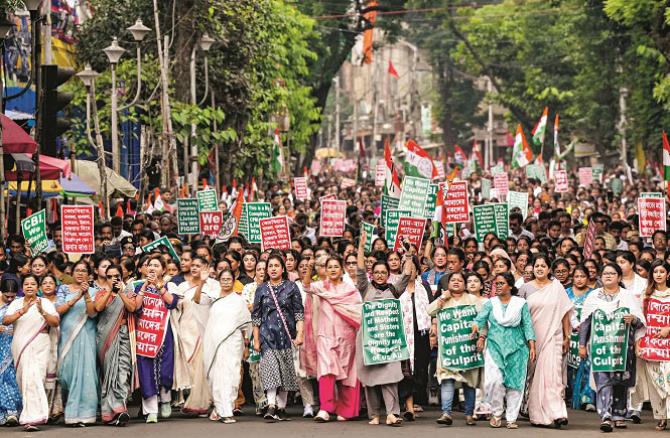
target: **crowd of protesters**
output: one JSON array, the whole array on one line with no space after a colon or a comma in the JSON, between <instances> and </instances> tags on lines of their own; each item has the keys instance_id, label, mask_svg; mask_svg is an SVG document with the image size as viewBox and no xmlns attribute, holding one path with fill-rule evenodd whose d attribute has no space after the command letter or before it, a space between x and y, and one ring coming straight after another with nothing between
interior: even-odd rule
<instances>
[{"instance_id":1,"label":"crowd of protesters","mask_svg":"<svg viewBox=\"0 0 670 438\"><path fill-rule=\"evenodd\" d=\"M96 225L96 253L77 256L62 253L59 224L53 224L48 251L33 257L22 236L9 236L0 266L0 423L33 431L47 422L82 427L98 422L122 427L129 423L128 401L141 399L140 416L152 424L176 412L231 424L238 415L254 413L270 422L287 420L287 406L300 400L304 415L318 422L347 421L366 415L370 425L400 426L413 421L431 405L442 407L436 423L451 426L455 409L463 409L465 426L486 420L491 427L518 428L518 417L527 417L532 425L561 428L568 425L568 408L596 412L603 432L640 422L645 402L650 404L658 431L666 429L670 406L670 360L649 361L639 357L639 341L645 334L650 301L670 304L670 240L667 232L658 229L650 240L639 236L636 200L640 192L665 192L662 182L640 174L631 182L621 170L609 172L589 187L579 187L574 174L568 192L555 194L553 181L542 183L511 173L510 189L529 192L528 218L513 209L506 239L489 233L480 243L474 237L473 222L460 224L449 238L427 226L421 247L409 246L393 252L393 242L386 242L379 220L381 189L369 181L344 189L339 182L340 176L326 169L311 178L309 200L298 202L288 185L272 184L255 198L271 202L274 215L289 217L292 249L281 251L248 244L244 236L178 236L173 193L162 191L163 210L124 215ZM361 312L364 301L399 298L410 360L367 366L362 359ZM474 304L478 311L471 333L484 357L483 367L464 370L444 368L438 359L439 334L435 317L443 308ZM625 309L628 349L623 354L625 372L592 372L589 347L594 312ZM319 198L330 193L347 202L346 230L340 239L319 236ZM143 254L142 246L167 235L180 260L172 259L165 246ZM470 204L485 203L478 174L468 177ZM670 335L670 305L665 308L666 327L651 333L655 339ZM589 223L596 224L592 247L585 258L584 245ZM236 196L225 191L219 207L227 214ZM361 222L376 224L375 237L361 232ZM571 339L577 344L577 356L570 367ZM614 194L612 180L619 179L623 190Z\"/></svg>"}]
</instances>

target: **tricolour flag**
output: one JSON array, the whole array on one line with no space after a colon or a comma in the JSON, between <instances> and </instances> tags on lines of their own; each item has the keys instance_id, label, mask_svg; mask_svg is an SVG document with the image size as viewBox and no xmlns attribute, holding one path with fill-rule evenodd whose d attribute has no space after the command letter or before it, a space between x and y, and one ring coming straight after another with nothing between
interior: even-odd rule
<instances>
[{"instance_id":1,"label":"tricolour flag","mask_svg":"<svg viewBox=\"0 0 670 438\"><path fill-rule=\"evenodd\" d=\"M274 144L272 154L272 169L275 175L279 175L283 168L283 164L284 160L283 157L281 141L279 131L279 129L277 128L274 135Z\"/></svg>"},{"instance_id":2,"label":"tricolour flag","mask_svg":"<svg viewBox=\"0 0 670 438\"><path fill-rule=\"evenodd\" d=\"M384 149L385 167L385 172L384 193L388 196L400 199L401 189L400 182L391 153L388 136L385 141Z\"/></svg>"},{"instance_id":3,"label":"tricolour flag","mask_svg":"<svg viewBox=\"0 0 670 438\"><path fill-rule=\"evenodd\" d=\"M230 237L238 235L239 225L242 215L244 202L244 190L239 190L237 197L231 209L231 213L222 226L220 234L218 238L226 242Z\"/></svg>"},{"instance_id":4,"label":"tricolour flag","mask_svg":"<svg viewBox=\"0 0 670 438\"><path fill-rule=\"evenodd\" d=\"M533 159L533 154L526 140L521 124L518 124L512 154L512 168L520 168L525 166L529 164Z\"/></svg>"},{"instance_id":5,"label":"tricolour flag","mask_svg":"<svg viewBox=\"0 0 670 438\"><path fill-rule=\"evenodd\" d=\"M663 139L663 167L664 181L670 181L670 144L665 130L662 135Z\"/></svg>"},{"instance_id":6,"label":"tricolour flag","mask_svg":"<svg viewBox=\"0 0 670 438\"><path fill-rule=\"evenodd\" d=\"M532 132L532 141L535 146L541 147L543 146L548 116L548 107L545 107L542 115L540 119L534 128Z\"/></svg>"},{"instance_id":7,"label":"tricolour flag","mask_svg":"<svg viewBox=\"0 0 670 438\"><path fill-rule=\"evenodd\" d=\"M430 155L413 140L409 139L404 147L405 154L404 163L405 175L430 179L436 178L437 174L433 161Z\"/></svg>"},{"instance_id":8,"label":"tricolour flag","mask_svg":"<svg viewBox=\"0 0 670 438\"><path fill-rule=\"evenodd\" d=\"M554 154L557 160L559 159L560 155L559 131L559 117L558 112L555 117L554 128Z\"/></svg>"}]
</instances>

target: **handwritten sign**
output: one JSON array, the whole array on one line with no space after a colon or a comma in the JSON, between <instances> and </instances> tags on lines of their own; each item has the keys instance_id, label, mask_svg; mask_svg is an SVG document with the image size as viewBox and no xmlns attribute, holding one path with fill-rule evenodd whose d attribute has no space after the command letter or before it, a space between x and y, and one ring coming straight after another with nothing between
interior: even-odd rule
<instances>
[{"instance_id":1,"label":"handwritten sign","mask_svg":"<svg viewBox=\"0 0 670 438\"><path fill-rule=\"evenodd\" d=\"M665 199L656 197L644 196L645 197L640 196L638 199L638 210L639 214L638 218L639 222L639 231L640 237L651 237L656 230L666 230L666 210Z\"/></svg>"},{"instance_id":2,"label":"handwritten sign","mask_svg":"<svg viewBox=\"0 0 670 438\"><path fill-rule=\"evenodd\" d=\"M215 236L219 234L223 225L223 214L220 210L215 212L200 212L200 216L199 214L201 232L206 235Z\"/></svg>"},{"instance_id":3,"label":"handwritten sign","mask_svg":"<svg viewBox=\"0 0 670 438\"><path fill-rule=\"evenodd\" d=\"M141 315L136 324L136 351L139 356L150 358L155 358L159 351L163 343L165 337L169 312L159 294L147 288L144 293Z\"/></svg>"},{"instance_id":4,"label":"handwritten sign","mask_svg":"<svg viewBox=\"0 0 670 438\"><path fill-rule=\"evenodd\" d=\"M279 217L274 217L262 219L259 221L260 225L261 243L264 252L267 249L286 250L290 249L291 245L290 233L287 216L277 216Z\"/></svg>"},{"instance_id":5,"label":"handwritten sign","mask_svg":"<svg viewBox=\"0 0 670 438\"><path fill-rule=\"evenodd\" d=\"M61 212L62 247L64 252L68 254L89 254L95 252L94 229L94 206L90 205L83 206L79 205L61 205Z\"/></svg>"},{"instance_id":6,"label":"handwritten sign","mask_svg":"<svg viewBox=\"0 0 670 438\"><path fill-rule=\"evenodd\" d=\"M427 219L423 218L407 217L400 217L399 220L394 242L394 251L398 251L402 247L404 242L407 241L418 249L420 249Z\"/></svg>"},{"instance_id":7,"label":"handwritten sign","mask_svg":"<svg viewBox=\"0 0 670 438\"><path fill-rule=\"evenodd\" d=\"M200 234L199 204L197 199L184 198L182 199L177 199L177 212L178 234Z\"/></svg>"},{"instance_id":8,"label":"handwritten sign","mask_svg":"<svg viewBox=\"0 0 670 438\"><path fill-rule=\"evenodd\" d=\"M455 223L465 223L469 222L469 212L468 191L467 182L463 181L449 183L444 202L446 217L446 223L452 224Z\"/></svg>"},{"instance_id":9,"label":"handwritten sign","mask_svg":"<svg viewBox=\"0 0 670 438\"><path fill-rule=\"evenodd\" d=\"M345 227L346 211L346 201L340 200L327 199L322 202L321 207L319 235L323 237L339 237L343 235Z\"/></svg>"}]
</instances>

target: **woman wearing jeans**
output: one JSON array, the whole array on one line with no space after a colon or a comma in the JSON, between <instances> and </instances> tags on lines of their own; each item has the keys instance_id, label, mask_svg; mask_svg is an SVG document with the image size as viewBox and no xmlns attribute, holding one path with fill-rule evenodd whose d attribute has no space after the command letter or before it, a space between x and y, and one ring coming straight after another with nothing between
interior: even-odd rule
<instances>
[{"instance_id":1,"label":"woman wearing jeans","mask_svg":"<svg viewBox=\"0 0 670 438\"><path fill-rule=\"evenodd\" d=\"M465 408L466 424L472 426L476 424L473 416L476 393L476 389L479 385L481 368L462 370L443 368L440 360L441 354L438 354L437 369L437 378L440 383L442 399L442 414L437 423L445 425L451 425L453 421L451 415L455 389L457 382L462 386L465 399ZM441 310L459 306L475 306L478 312L483 302L482 298L465 293L465 280L463 274L459 272L454 272L441 278L438 284L438 292L442 291L439 297L428 306L428 314L435 317ZM439 337L451 336L455 333L443 333L439 331ZM438 342L438 348L442 349L442 342Z\"/></svg>"}]
</instances>

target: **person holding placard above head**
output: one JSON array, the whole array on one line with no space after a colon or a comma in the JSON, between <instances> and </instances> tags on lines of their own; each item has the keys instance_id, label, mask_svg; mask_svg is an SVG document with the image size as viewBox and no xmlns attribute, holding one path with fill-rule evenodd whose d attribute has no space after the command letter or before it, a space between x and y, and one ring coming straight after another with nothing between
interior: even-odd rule
<instances>
[{"instance_id":1,"label":"person holding placard above head","mask_svg":"<svg viewBox=\"0 0 670 438\"><path fill-rule=\"evenodd\" d=\"M497 428L501 427L503 410L506 413L507 429L518 429L517 420L523 397L528 362L534 362L536 356L535 343L535 335L529 310L526 301L516 295L515 280L511 273L496 274L496 296L484 303L472 326L473 335L479 334L477 344L478 351L484 351L484 363L485 395L486 401L491 407L492 415L490 422L491 427Z\"/></svg>"},{"instance_id":2,"label":"person holding placard above head","mask_svg":"<svg viewBox=\"0 0 670 438\"><path fill-rule=\"evenodd\" d=\"M442 404L442 416L437 420L438 424L449 425L453 424L452 413L452 406L457 382L462 386L465 402L466 425L472 426L476 424L473 416L475 404L476 388L479 384L481 376L480 372L482 364L476 364L476 358L481 356L476 351L476 342L470 342L470 334L469 321L472 321L481 307L483 299L465 292L465 278L461 272L453 272L441 278L438 285L438 298L429 305L427 310L430 317L438 317L438 343L437 378L441 386ZM468 349L467 355L458 356ZM462 341L464 335L467 340L464 344Z\"/></svg>"},{"instance_id":3,"label":"person holding placard above head","mask_svg":"<svg viewBox=\"0 0 670 438\"><path fill-rule=\"evenodd\" d=\"M629 388L635 385L636 376L634 342L644 335L645 319L639 304L632 293L620 286L622 275L621 269L617 264L607 263L602 270L603 287L592 291L584 302L580 319L579 355L583 359L590 355L593 380L596 391L596 407L601 420L600 429L604 432L611 432L614 428L627 428L624 419L626 414Z\"/></svg>"},{"instance_id":4,"label":"person holding placard above head","mask_svg":"<svg viewBox=\"0 0 670 438\"><path fill-rule=\"evenodd\" d=\"M169 311L177 306L179 299L177 295L169 292L163 282L163 276L165 272L165 263L160 255L152 255L147 258L146 280L134 285L136 294L136 312L137 316L136 333L137 372L139 377L140 389L142 400L142 411L146 416L146 423L157 423L160 403L160 412L163 419L171 416L171 389L173 385L174 361L174 341L169 319Z\"/></svg>"},{"instance_id":5,"label":"person holding placard above head","mask_svg":"<svg viewBox=\"0 0 670 438\"><path fill-rule=\"evenodd\" d=\"M392 426L400 426L403 420L400 416L400 409L398 391L398 383L403 379L403 375L400 361L366 366L364 362L363 341L362 329L358 331L356 343L356 363L359 379L364 387L368 411L371 426L379 424L382 411L386 412L386 424ZM400 292L406 289L411 270L409 254L405 254L403 274L395 284L388 283L390 269L385 261L377 261L371 266L372 280L368 281L366 272L364 248L367 237L363 231L359 243L358 256L357 287L362 296L364 302L388 299L396 299L400 296Z\"/></svg>"},{"instance_id":6,"label":"person holding placard above head","mask_svg":"<svg viewBox=\"0 0 670 438\"><path fill-rule=\"evenodd\" d=\"M637 348L638 362L640 366L637 370L636 389L632 395L632 405L643 404L646 392L651 403L654 418L657 422L656 430L666 430L670 413L670 361L668 354L670 350L670 289L670 265L665 261L658 259L651 263L649 284L644 294L642 308L647 324L644 335L640 340Z\"/></svg>"},{"instance_id":7,"label":"person holding placard above head","mask_svg":"<svg viewBox=\"0 0 670 438\"><path fill-rule=\"evenodd\" d=\"M317 322L316 337L316 373L319 383L320 409L314 420L321 423L330 421L330 413L336 413L338 421L345 421L358 416L360 405L360 385L355 364L356 334L361 325L361 297L357 289L352 284L343 281L344 268L342 260L335 256L329 256L325 262L326 279L311 284L311 267L303 278L303 286L306 293L318 298L318 315L313 315Z\"/></svg>"}]
</instances>

